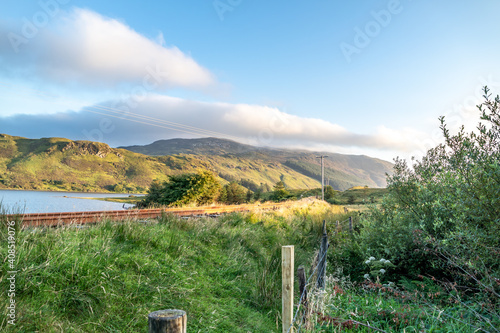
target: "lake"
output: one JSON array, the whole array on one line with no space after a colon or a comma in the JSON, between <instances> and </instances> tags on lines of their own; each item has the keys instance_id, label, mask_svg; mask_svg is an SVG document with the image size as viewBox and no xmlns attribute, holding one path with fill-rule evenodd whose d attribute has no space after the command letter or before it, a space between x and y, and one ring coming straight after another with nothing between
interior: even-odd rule
<instances>
[{"instance_id":1,"label":"lake","mask_svg":"<svg viewBox=\"0 0 500 333\"><path fill-rule=\"evenodd\" d=\"M132 207L133 205L96 200L84 199L80 199L75 197L90 197L95 198L118 197L127 197L131 194L114 194L67 192L34 191L0 190L0 202L4 208L6 207L9 213L16 213L20 212L29 213L71 212L88 211L121 210Z\"/></svg>"}]
</instances>

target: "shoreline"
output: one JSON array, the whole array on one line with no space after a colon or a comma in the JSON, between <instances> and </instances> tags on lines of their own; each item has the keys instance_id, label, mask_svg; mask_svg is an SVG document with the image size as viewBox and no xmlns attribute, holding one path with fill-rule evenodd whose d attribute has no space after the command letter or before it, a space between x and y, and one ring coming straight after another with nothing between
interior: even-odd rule
<instances>
[{"instance_id":1,"label":"shoreline","mask_svg":"<svg viewBox=\"0 0 500 333\"><path fill-rule=\"evenodd\" d=\"M98 191L92 192L73 191L65 190L61 190L39 189L28 189L6 188L0 188L0 191L21 191L40 192L44 192L65 193L80 193L97 194L101 194L122 195L134 195L136 196L141 195L145 195L148 193L132 193L126 192L128 193L110 192L96 192Z\"/></svg>"},{"instance_id":2,"label":"shoreline","mask_svg":"<svg viewBox=\"0 0 500 333\"><path fill-rule=\"evenodd\" d=\"M67 197L70 198L74 199L95 200L107 202L121 203L125 204L136 205L138 201L143 200L141 199L145 196L143 195L132 195L134 196L118 197Z\"/></svg>"}]
</instances>

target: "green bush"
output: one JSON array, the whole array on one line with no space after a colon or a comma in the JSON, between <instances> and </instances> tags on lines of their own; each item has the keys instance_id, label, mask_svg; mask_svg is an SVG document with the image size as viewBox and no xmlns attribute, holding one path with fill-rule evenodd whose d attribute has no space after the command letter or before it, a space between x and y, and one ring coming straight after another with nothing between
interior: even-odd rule
<instances>
[{"instance_id":1,"label":"green bush","mask_svg":"<svg viewBox=\"0 0 500 333\"><path fill-rule=\"evenodd\" d=\"M490 99L489 92L485 87L485 101L478 107L482 118L475 131L468 133L462 128L455 134L450 133L444 118L440 118L444 143L428 151L425 157L409 166L406 161L397 158L393 175L388 177L388 189L379 206L372 208L357 219L352 235L338 227L331 235L331 245L328 259L331 266L355 282L347 291L336 279L328 288L332 291L326 293L331 300L323 298L315 304L313 297L309 300L313 308L311 322L319 329L334 326L351 331L360 331L356 324L389 331L437 331L470 332L474 331L497 332L500 325L500 218L500 98ZM365 188L360 190L352 189L341 195L348 201L353 201L355 191L363 191L365 196L374 194Z\"/></svg>"},{"instance_id":2,"label":"green bush","mask_svg":"<svg viewBox=\"0 0 500 333\"><path fill-rule=\"evenodd\" d=\"M327 185L329 186L325 186L324 191L324 197L326 201L329 201L334 199L336 193L335 192L333 188L334 187Z\"/></svg>"},{"instance_id":3,"label":"green bush","mask_svg":"<svg viewBox=\"0 0 500 333\"><path fill-rule=\"evenodd\" d=\"M462 299L471 298L473 302L481 302L482 306L498 305L500 298L500 219L500 100L498 95L494 100L490 99L489 91L485 87L485 101L478 107L482 118L475 131L466 133L463 126L456 134L450 133L444 117L440 117L444 143L428 151L421 161L415 161L411 167L403 160L397 158L393 175L388 177L389 194L383 201L380 209L374 209L366 216L357 241L363 244L365 254L389 259L397 266L393 271L394 276L414 278L419 275L431 276L442 281L451 289L454 282L460 286Z\"/></svg>"},{"instance_id":4,"label":"green bush","mask_svg":"<svg viewBox=\"0 0 500 333\"><path fill-rule=\"evenodd\" d=\"M284 200L288 197L289 193L286 189L283 181L279 181L275 184L274 189L274 190L271 196L271 199L274 201L279 201L277 202Z\"/></svg>"},{"instance_id":5,"label":"green bush","mask_svg":"<svg viewBox=\"0 0 500 333\"><path fill-rule=\"evenodd\" d=\"M225 200L221 202L223 202L229 204L240 204L245 202L246 200L247 194L247 190L242 186L235 182L232 182L224 186L225 194Z\"/></svg>"},{"instance_id":6,"label":"green bush","mask_svg":"<svg viewBox=\"0 0 500 333\"><path fill-rule=\"evenodd\" d=\"M365 273L365 268L364 261L366 260L364 252L363 243L358 241L357 239L349 236L346 231L337 235L334 238L330 245L330 251L327 259L333 269L341 268L343 272L346 276L350 276L351 280L360 281Z\"/></svg>"},{"instance_id":7,"label":"green bush","mask_svg":"<svg viewBox=\"0 0 500 333\"><path fill-rule=\"evenodd\" d=\"M206 170L202 170L195 174L185 174L169 176L169 180L161 184L156 181L152 183L147 195L138 205L140 207L147 207L153 205L161 205L176 206L188 204L198 204L200 205L213 203L218 198L221 187L214 174Z\"/></svg>"}]
</instances>

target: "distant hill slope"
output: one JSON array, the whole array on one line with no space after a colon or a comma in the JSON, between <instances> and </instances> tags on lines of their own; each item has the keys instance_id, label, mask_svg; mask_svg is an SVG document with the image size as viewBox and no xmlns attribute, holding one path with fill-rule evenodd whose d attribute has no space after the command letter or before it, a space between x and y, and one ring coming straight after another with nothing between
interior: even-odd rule
<instances>
[{"instance_id":1,"label":"distant hill slope","mask_svg":"<svg viewBox=\"0 0 500 333\"><path fill-rule=\"evenodd\" d=\"M239 143L231 140L215 138L202 138L198 139L172 139L156 141L148 145L139 145L124 147L118 147L138 153L154 156L182 154L205 155L218 155L237 154L253 152L265 149Z\"/></svg>"},{"instance_id":2,"label":"distant hill slope","mask_svg":"<svg viewBox=\"0 0 500 333\"><path fill-rule=\"evenodd\" d=\"M261 185L270 189L278 180L283 180L289 188L316 188L320 186L320 167L314 153L302 151L296 151L254 147L227 140L211 138L186 140L180 139L158 141L151 145L117 148L112 148L102 143L86 141L74 141L62 138L53 138L31 139L0 134L0 188L23 189L85 191L145 192L154 179L166 180L169 175L195 171L201 168L211 170L219 176L222 183L237 181L247 188L254 190ZM343 190L357 185L375 187L385 187L385 172L389 172L392 167L390 163L367 157L330 154L334 158L326 162L325 172L334 188Z\"/></svg>"},{"instance_id":3,"label":"distant hill slope","mask_svg":"<svg viewBox=\"0 0 500 333\"><path fill-rule=\"evenodd\" d=\"M143 192L147 190L154 179L166 180L168 175L195 171L201 168L212 170L220 177L223 184L233 180L241 182L248 188L255 189L262 184L270 188L282 178L287 180L287 184L292 188L312 188L320 186L318 181L302 174L278 162L245 159L231 156L177 154L172 156L149 156L132 152L124 149L114 149L103 143L84 141L73 141L61 138L30 139L0 134L0 189L32 189L45 190Z\"/></svg>"},{"instance_id":4,"label":"distant hill slope","mask_svg":"<svg viewBox=\"0 0 500 333\"><path fill-rule=\"evenodd\" d=\"M302 150L294 150L256 147L235 142L230 140L215 138L204 138L202 139L180 139L160 140L148 145L140 146L119 147L135 152L154 156L183 154L190 154L200 156L216 156L264 161L275 163L279 163L320 182L321 178L320 161L315 157L321 154L330 156L325 161L325 179L329 178L330 183L335 189L344 190L354 186L386 187L386 173L392 173L393 163L362 155L345 155L333 153L319 153Z\"/></svg>"}]
</instances>

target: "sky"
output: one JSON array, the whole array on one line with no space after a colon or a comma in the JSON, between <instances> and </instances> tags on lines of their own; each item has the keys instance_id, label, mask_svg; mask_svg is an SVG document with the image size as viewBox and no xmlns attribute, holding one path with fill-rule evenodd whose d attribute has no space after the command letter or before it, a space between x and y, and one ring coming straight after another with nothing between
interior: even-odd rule
<instances>
[{"instance_id":1,"label":"sky","mask_svg":"<svg viewBox=\"0 0 500 333\"><path fill-rule=\"evenodd\" d=\"M407 0L310 1L206 0L123 1L119 2L64 0L21 1L3 0L0 5L0 133L31 138L54 137L105 142L114 147L150 143L157 140L173 138L218 137L260 146L295 148L371 156L391 161L398 156L406 159L423 156L426 150L441 143L438 116L445 116L451 129L476 127L478 119L477 104L482 103L482 87L487 85L494 95L500 93L500 68L498 64L500 21L500 1L480 0L474 2Z\"/></svg>"}]
</instances>

